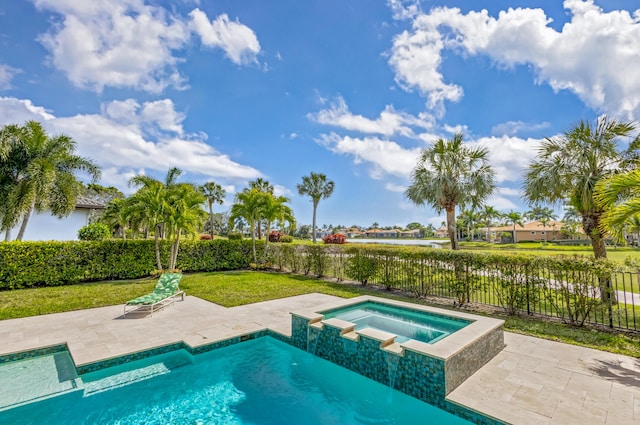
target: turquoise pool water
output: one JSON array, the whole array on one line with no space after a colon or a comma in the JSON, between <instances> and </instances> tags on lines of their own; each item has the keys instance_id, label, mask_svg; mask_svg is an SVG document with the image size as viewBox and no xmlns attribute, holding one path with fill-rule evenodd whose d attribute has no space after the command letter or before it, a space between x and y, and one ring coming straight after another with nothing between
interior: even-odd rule
<instances>
[{"instance_id":1,"label":"turquoise pool water","mask_svg":"<svg viewBox=\"0 0 640 425\"><path fill-rule=\"evenodd\" d=\"M398 335L395 342L403 342L412 339L428 343L433 343L468 325L470 321L430 313L422 311L407 309L390 305L371 302L366 302L322 313L325 319L336 318L356 324L356 329L361 329L369 327L392 333Z\"/></svg>"},{"instance_id":2,"label":"turquoise pool water","mask_svg":"<svg viewBox=\"0 0 640 425\"><path fill-rule=\"evenodd\" d=\"M114 424L121 425L144 424L154 425L165 424L309 425L394 424L434 424L461 425L469 422L355 373L268 337L264 337L193 357L183 350L81 376L85 391L76 391L0 412L0 424Z\"/></svg>"}]
</instances>

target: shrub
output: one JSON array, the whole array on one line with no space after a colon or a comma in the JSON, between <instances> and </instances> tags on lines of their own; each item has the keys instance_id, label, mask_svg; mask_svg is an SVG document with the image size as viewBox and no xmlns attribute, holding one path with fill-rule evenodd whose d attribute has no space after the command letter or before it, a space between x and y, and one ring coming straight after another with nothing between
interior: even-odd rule
<instances>
[{"instance_id":1,"label":"shrub","mask_svg":"<svg viewBox=\"0 0 640 425\"><path fill-rule=\"evenodd\" d=\"M285 235L287 234L280 236L280 238L279 242L284 243L292 243L293 241L293 237L290 235Z\"/></svg>"},{"instance_id":2,"label":"shrub","mask_svg":"<svg viewBox=\"0 0 640 425\"><path fill-rule=\"evenodd\" d=\"M351 257L348 261L346 269L346 275L350 278L359 281L362 285L366 285L371 277L376 275L378 266L377 262L374 258L364 255L364 252L357 251L355 255Z\"/></svg>"},{"instance_id":3,"label":"shrub","mask_svg":"<svg viewBox=\"0 0 640 425\"><path fill-rule=\"evenodd\" d=\"M269 242L273 242L275 243L280 241L280 239L284 234L278 231L271 231L269 234Z\"/></svg>"},{"instance_id":4,"label":"shrub","mask_svg":"<svg viewBox=\"0 0 640 425\"><path fill-rule=\"evenodd\" d=\"M109 227L105 224L96 222L96 223L89 224L79 229L78 234L78 239L85 241L97 241L107 239L111 237L111 231Z\"/></svg>"},{"instance_id":5,"label":"shrub","mask_svg":"<svg viewBox=\"0 0 640 425\"><path fill-rule=\"evenodd\" d=\"M345 244L346 242L346 236L342 234L331 234L329 235L328 235L323 238L323 242L326 244Z\"/></svg>"},{"instance_id":6,"label":"shrub","mask_svg":"<svg viewBox=\"0 0 640 425\"><path fill-rule=\"evenodd\" d=\"M237 232L233 232L228 234L228 239L231 240L242 240L243 238L242 234Z\"/></svg>"},{"instance_id":7,"label":"shrub","mask_svg":"<svg viewBox=\"0 0 640 425\"><path fill-rule=\"evenodd\" d=\"M0 243L0 289L14 289L38 286L53 286L92 281L115 279L131 279L149 276L156 268L154 240L128 240L112 239L103 241L37 242L15 242ZM252 247L250 241L231 241L218 239L209 241L183 241L177 262L178 268L186 272L247 269L252 258ZM168 258L170 245L167 241L161 241L161 257ZM256 243L257 249L262 250L265 243Z\"/></svg>"},{"instance_id":8,"label":"shrub","mask_svg":"<svg viewBox=\"0 0 640 425\"><path fill-rule=\"evenodd\" d=\"M202 234L199 239L202 240L210 240L212 239L211 235L207 234Z\"/></svg>"}]
</instances>

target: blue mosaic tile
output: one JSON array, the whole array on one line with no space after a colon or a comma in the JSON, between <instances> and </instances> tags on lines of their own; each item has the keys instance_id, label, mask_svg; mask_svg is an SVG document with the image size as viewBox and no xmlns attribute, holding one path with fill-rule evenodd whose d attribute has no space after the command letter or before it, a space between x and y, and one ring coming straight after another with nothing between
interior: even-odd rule
<instances>
[{"instance_id":1,"label":"blue mosaic tile","mask_svg":"<svg viewBox=\"0 0 640 425\"><path fill-rule=\"evenodd\" d=\"M7 354L0 356L0 364L16 361L28 358L37 357L45 355L52 354L65 351L68 351L68 347L65 342L65 344L58 344L40 348L21 352Z\"/></svg>"}]
</instances>

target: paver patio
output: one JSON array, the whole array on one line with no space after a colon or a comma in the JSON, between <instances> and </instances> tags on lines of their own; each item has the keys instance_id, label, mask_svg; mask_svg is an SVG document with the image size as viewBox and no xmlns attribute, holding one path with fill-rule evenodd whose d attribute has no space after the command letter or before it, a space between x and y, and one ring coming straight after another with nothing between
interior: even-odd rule
<instances>
[{"instance_id":1,"label":"paver patio","mask_svg":"<svg viewBox=\"0 0 640 425\"><path fill-rule=\"evenodd\" d=\"M515 425L525 424L634 425L640 424L640 359L505 332L505 350L447 396L451 400ZM299 296L231 308L227 308L190 296L151 317L132 315L122 318L122 305L41 316L0 321L0 355L66 342L76 365L94 362L183 340L193 347L267 328L289 335L292 329L289 312L319 306L336 301L337 297L320 294L308 294Z\"/></svg>"}]
</instances>

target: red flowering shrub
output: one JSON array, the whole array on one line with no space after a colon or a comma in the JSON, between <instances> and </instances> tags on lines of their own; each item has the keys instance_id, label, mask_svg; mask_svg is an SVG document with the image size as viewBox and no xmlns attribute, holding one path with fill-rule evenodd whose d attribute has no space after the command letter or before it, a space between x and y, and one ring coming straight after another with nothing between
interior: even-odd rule
<instances>
[{"instance_id":1,"label":"red flowering shrub","mask_svg":"<svg viewBox=\"0 0 640 425\"><path fill-rule=\"evenodd\" d=\"M269 242L279 242L281 237L285 234L284 233L277 231L271 231L269 234Z\"/></svg>"},{"instance_id":2,"label":"red flowering shrub","mask_svg":"<svg viewBox=\"0 0 640 425\"><path fill-rule=\"evenodd\" d=\"M342 234L331 234L329 235L328 235L323 238L323 242L326 244L345 244L346 242L346 236Z\"/></svg>"},{"instance_id":3,"label":"red flowering shrub","mask_svg":"<svg viewBox=\"0 0 640 425\"><path fill-rule=\"evenodd\" d=\"M200 235L200 240L212 240L211 235L207 234L204 234Z\"/></svg>"}]
</instances>

